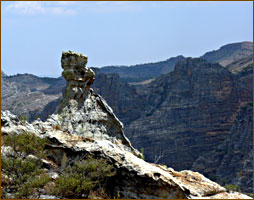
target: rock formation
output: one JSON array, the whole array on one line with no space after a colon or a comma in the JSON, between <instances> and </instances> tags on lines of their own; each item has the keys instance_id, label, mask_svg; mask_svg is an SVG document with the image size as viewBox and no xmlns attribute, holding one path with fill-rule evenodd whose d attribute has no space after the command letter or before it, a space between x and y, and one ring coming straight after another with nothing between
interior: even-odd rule
<instances>
[{"instance_id":1,"label":"rock formation","mask_svg":"<svg viewBox=\"0 0 254 200\"><path fill-rule=\"evenodd\" d=\"M47 138L50 157L57 167L60 165L63 155L67 155L67 165L70 165L75 159L84 160L86 153L98 157L103 157L113 164L116 169L115 179L110 186L112 194L118 193L120 198L182 198L210 198L223 199L230 198L239 199L250 198L247 196L236 192L232 193L228 193L226 189L206 178L201 174L187 170L179 172L165 166L148 163L139 158L140 153L132 147L129 141L125 136L122 129L123 127L121 123L116 117L109 106L105 102L102 97L94 93L90 86L94 79L94 74L92 70L86 67L87 57L71 52L63 52L62 59L63 75L68 82L66 89L56 113L52 115L44 122L37 120L30 124L27 122L22 122L14 115L7 111L1 111L2 134L21 133L25 131L35 133L39 137ZM59 172L55 167L51 167L51 171ZM53 154L54 150L57 150L58 154Z\"/></svg>"},{"instance_id":2,"label":"rock formation","mask_svg":"<svg viewBox=\"0 0 254 200\"><path fill-rule=\"evenodd\" d=\"M125 125L129 124L132 121L140 117L142 108L144 105L143 97L137 93L136 88L121 80L119 74L109 74L101 73L97 67L92 69L97 71L95 71L95 78L96 80L92 86L95 92L101 95L107 102L112 108L115 114L121 121Z\"/></svg>"},{"instance_id":3,"label":"rock formation","mask_svg":"<svg viewBox=\"0 0 254 200\"><path fill-rule=\"evenodd\" d=\"M142 116L125 127L125 132L134 146L134 147L139 148L143 147L147 161L169 165L178 170L189 169L198 171L215 180L219 181L222 171L218 172L218 166L222 164L222 160L226 153L219 148L220 145L224 146L224 140L230 140L231 136L236 134L233 128L234 122L240 120L237 116L241 107L252 101L252 94L247 89L243 88L235 76L225 68L217 64L212 64L200 59L187 58L177 64L173 72L162 76L158 78L149 85L149 90L147 94ZM245 124L239 128L238 132L245 132L246 135L241 137L246 138L246 146L252 146L252 141L247 139L253 135L252 129ZM240 172L241 168L227 168L228 172L226 179L228 183L233 183L232 176L236 171ZM245 145L238 147L246 154L252 154L252 148L246 150ZM252 176L243 173L243 176L252 182ZM231 154L229 159L232 161L237 154ZM245 157L239 157L240 161L245 163ZM244 185L240 185L241 189L249 191ZM252 163L247 169L253 170ZM237 136L233 139L238 141ZM224 182L220 180L221 185ZM253 188L249 185L248 188Z\"/></svg>"},{"instance_id":4,"label":"rock formation","mask_svg":"<svg viewBox=\"0 0 254 200\"><path fill-rule=\"evenodd\" d=\"M82 55L71 52L63 52L61 62L64 70L62 74L67 81L67 86L61 101L57 109L57 116L63 131L69 132L69 133L95 139L106 139L113 138L118 140L135 153L138 153L133 148L128 140L123 133L123 125L114 114L112 110L100 95L94 93L90 86L93 83L95 74L91 69L86 67L87 57Z\"/></svg>"},{"instance_id":5,"label":"rock formation","mask_svg":"<svg viewBox=\"0 0 254 200\"><path fill-rule=\"evenodd\" d=\"M51 78L42 78L29 74L20 74L13 76L2 76L1 81L1 110L8 110L14 113L19 116L24 115L29 122L39 117L43 120L47 120L48 114L53 114L55 107L50 110L44 108L48 105L48 104L52 102L57 100L61 96L62 92L62 88L64 87L65 83L57 91L55 87L59 86L59 82L63 82L62 80ZM53 82L54 87L52 89L51 85L52 79L54 83Z\"/></svg>"},{"instance_id":6,"label":"rock formation","mask_svg":"<svg viewBox=\"0 0 254 200\"><path fill-rule=\"evenodd\" d=\"M221 152L225 151L223 158L220 162L221 164L217 166L218 168L217 173L217 177L221 177L221 179L225 178L232 177L232 184L239 186L244 189L244 191L251 193L253 192L253 176L253 134L249 134L253 132L253 104L249 103L242 107L240 111L236 117L233 125L231 128L231 133L224 143L220 148Z\"/></svg>"}]
</instances>

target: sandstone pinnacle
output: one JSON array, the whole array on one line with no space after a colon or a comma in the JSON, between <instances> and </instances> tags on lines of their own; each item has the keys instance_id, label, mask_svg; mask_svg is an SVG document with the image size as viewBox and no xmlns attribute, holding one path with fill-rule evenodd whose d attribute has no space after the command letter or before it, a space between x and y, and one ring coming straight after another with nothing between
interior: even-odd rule
<instances>
[{"instance_id":1,"label":"sandstone pinnacle","mask_svg":"<svg viewBox=\"0 0 254 200\"><path fill-rule=\"evenodd\" d=\"M75 53L71 51L67 51L69 52L63 52L62 55L61 61L62 67L64 70L62 73L63 77L68 81L72 81L87 82L88 85L91 85L94 79L94 75L95 75L92 69L86 67L87 61L87 57L83 55L80 53Z\"/></svg>"},{"instance_id":2,"label":"sandstone pinnacle","mask_svg":"<svg viewBox=\"0 0 254 200\"><path fill-rule=\"evenodd\" d=\"M62 74L67 81L67 86L57 109L58 119L62 130L71 134L93 139L96 140L102 140L107 139L116 141L124 145L129 148L129 150L135 154L139 155L139 152L133 148L129 141L125 136L123 132L123 125L114 114L112 109L110 108L102 97L94 92L90 85L93 83L95 74L92 69L86 67L87 61L87 57L79 53L75 53L71 51L62 53L61 63L64 70Z\"/></svg>"}]
</instances>

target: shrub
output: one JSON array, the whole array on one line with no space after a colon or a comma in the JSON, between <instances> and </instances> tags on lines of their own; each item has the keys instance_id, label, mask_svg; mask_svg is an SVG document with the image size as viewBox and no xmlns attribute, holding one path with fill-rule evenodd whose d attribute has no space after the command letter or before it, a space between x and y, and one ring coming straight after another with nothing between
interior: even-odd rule
<instances>
[{"instance_id":1,"label":"shrub","mask_svg":"<svg viewBox=\"0 0 254 200\"><path fill-rule=\"evenodd\" d=\"M53 189L52 194L66 198L87 198L92 190L97 190L103 192L107 182L107 179L114 175L113 166L108 164L104 159L98 159L98 160L90 158L85 160L75 162L72 167L67 167L59 178L57 178L55 182L55 186Z\"/></svg>"},{"instance_id":2,"label":"shrub","mask_svg":"<svg viewBox=\"0 0 254 200\"><path fill-rule=\"evenodd\" d=\"M21 114L20 117L20 121L24 124L25 124L27 120L25 115Z\"/></svg>"},{"instance_id":3,"label":"shrub","mask_svg":"<svg viewBox=\"0 0 254 200\"><path fill-rule=\"evenodd\" d=\"M229 191L235 191L240 192L241 190L239 186L235 186L235 185L230 184L225 186L224 187Z\"/></svg>"},{"instance_id":4,"label":"shrub","mask_svg":"<svg viewBox=\"0 0 254 200\"><path fill-rule=\"evenodd\" d=\"M41 194L40 189L44 187L51 179L49 176L44 174L37 177L33 178L30 177L28 181L24 184L22 184L20 188L18 190L16 196L18 198L22 198L26 197L26 198L32 195L36 195L39 199Z\"/></svg>"},{"instance_id":5,"label":"shrub","mask_svg":"<svg viewBox=\"0 0 254 200\"><path fill-rule=\"evenodd\" d=\"M87 198L91 189L94 187L94 183L88 178L75 176L76 175L72 175L68 174L70 175L64 175L58 178L55 182L56 185L54 189L53 190L53 194L59 196L71 198Z\"/></svg>"},{"instance_id":6,"label":"shrub","mask_svg":"<svg viewBox=\"0 0 254 200\"><path fill-rule=\"evenodd\" d=\"M3 186L4 191L5 190L10 190L14 193L16 193L15 197L18 198L26 198L33 194L34 194L35 190L39 195L39 189L43 187L46 183L50 181L50 178L46 175L42 175L43 171L39 165L38 167L38 160L33 158L21 159L23 158L3 158L1 159L2 165L2 170L8 177L11 181L7 185Z\"/></svg>"},{"instance_id":7,"label":"shrub","mask_svg":"<svg viewBox=\"0 0 254 200\"><path fill-rule=\"evenodd\" d=\"M23 133L18 135L13 133L3 137L3 145L9 146L13 149L14 153L8 157L1 157L2 171L8 179L8 182L2 186L3 191L10 191L11 193L15 193L15 198L27 198L32 195L34 196L36 194L40 197L40 188L46 184L51 180L48 176L43 174L42 164L41 159L45 157L44 147L46 143L46 139L42 139L36 136L32 133ZM7 193L2 193L2 198L5 198ZM36 156L35 157L31 156L26 156L31 154Z\"/></svg>"},{"instance_id":8,"label":"shrub","mask_svg":"<svg viewBox=\"0 0 254 200\"><path fill-rule=\"evenodd\" d=\"M46 156L45 155L43 151L46 143L46 139L43 139L38 137L33 133L29 133L25 132L23 133L18 135L14 133L12 134L7 135L3 137L3 145L11 147L15 153L14 155L17 157L19 157L21 152L26 154L27 155L32 154L38 157L38 158L42 158Z\"/></svg>"},{"instance_id":9,"label":"shrub","mask_svg":"<svg viewBox=\"0 0 254 200\"><path fill-rule=\"evenodd\" d=\"M140 158L144 160L145 160L144 149L143 147L140 149L141 155L137 156Z\"/></svg>"}]
</instances>

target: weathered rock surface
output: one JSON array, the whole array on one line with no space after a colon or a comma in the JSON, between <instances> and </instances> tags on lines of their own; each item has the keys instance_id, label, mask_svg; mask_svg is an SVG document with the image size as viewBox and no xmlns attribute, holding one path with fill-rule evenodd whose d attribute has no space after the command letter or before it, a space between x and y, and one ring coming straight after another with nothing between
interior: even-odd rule
<instances>
[{"instance_id":1,"label":"weathered rock surface","mask_svg":"<svg viewBox=\"0 0 254 200\"><path fill-rule=\"evenodd\" d=\"M156 162L166 164L171 166L177 170L189 169L203 173L212 178L217 174L218 167L222 161L222 153L218 147L231 137L235 130L231 129L235 120L240 121L236 117L241 107L252 101L252 93L242 87L235 76L226 69L218 64L211 64L201 59L197 59L187 58L176 65L174 72L161 76L151 83L145 100L147 103L143 110L143 115L138 119L126 126L125 132L136 148L144 148L146 160L150 162ZM229 168L226 174L228 183L234 182L231 173L240 172L241 168ZM244 126L238 132L245 131L247 138L252 136L252 130ZM252 154L252 148L246 151L245 147L240 145L241 150L246 154ZM245 139L247 146L252 146L252 140ZM233 160L236 154L230 154L230 160ZM246 174L245 178L251 181L253 176L250 177ZM239 185L244 191L246 185ZM241 156L241 162L245 162L245 158ZM252 167L248 165L248 170L252 171ZM248 160L252 159L247 156ZM236 136L234 139L238 140Z\"/></svg>"},{"instance_id":2,"label":"weathered rock surface","mask_svg":"<svg viewBox=\"0 0 254 200\"><path fill-rule=\"evenodd\" d=\"M80 54L76 54L72 52L63 52L62 60L64 71L64 76L68 79L67 87L57 111L57 114L52 115L44 122L37 120L31 124L19 121L16 116L7 111L1 111L2 134L8 134L13 132L20 133L24 131L32 132L36 133L39 137L44 137L48 139L48 144L49 148L57 150L58 154L54 158L55 162L61 163L62 154L67 155L67 163L69 164L77 159L84 159L86 154L93 155L97 157L104 157L116 167L117 171L114 182L110 186L112 193L118 193L121 198L202 198L233 198L244 199L249 197L239 193L227 193L226 189L204 177L204 176L196 172L188 171L177 172L170 168L160 165L153 164L146 162L137 156L141 154L132 147L130 143L123 133L121 122L115 116L111 109L102 98L91 90L90 85L94 78L94 72L90 69L86 68L86 57ZM78 66L74 65L78 60ZM86 73L81 75L84 71Z\"/></svg>"},{"instance_id":3,"label":"weathered rock surface","mask_svg":"<svg viewBox=\"0 0 254 200\"><path fill-rule=\"evenodd\" d=\"M13 76L9 76L5 75L2 79L2 94L1 98L2 102L2 110L9 110L19 116L23 114L30 123L38 117L43 121L47 119L49 115L53 114L56 110L56 108L60 101L60 97L66 86L66 82L63 77L55 78L43 78L27 74L20 74ZM114 112L123 123L126 124L138 118L140 115L144 102L141 96L137 93L136 88L121 80L118 74L102 74L98 68L93 68L95 71L96 82L91 86L95 92L103 96L111 107L113 108ZM41 99L45 99L42 103L38 103ZM33 83L38 81L37 85Z\"/></svg>"},{"instance_id":4,"label":"weathered rock surface","mask_svg":"<svg viewBox=\"0 0 254 200\"><path fill-rule=\"evenodd\" d=\"M1 81L1 110L9 110L19 116L24 115L28 121L31 121L38 117L46 121L48 114L53 114L55 107L52 113L51 109L48 113L45 107L50 103L57 100L61 96L63 87L57 91L55 88L59 87L59 82L63 82L62 79L46 78L40 78L36 76L29 74L20 74L13 76L2 76ZM51 84L52 80L55 83Z\"/></svg>"},{"instance_id":5,"label":"weathered rock surface","mask_svg":"<svg viewBox=\"0 0 254 200\"><path fill-rule=\"evenodd\" d=\"M241 108L241 109L237 116L236 115L235 121L231 129L231 133L224 143L221 147L223 147L222 151L224 150L226 151L223 157L222 161L220 161L221 165L217 166L218 170L216 175L219 177L224 178L232 177L232 184L240 186L247 192L252 193L253 191L253 133L253 116L253 105L254 104L250 103Z\"/></svg>"},{"instance_id":6,"label":"weathered rock surface","mask_svg":"<svg viewBox=\"0 0 254 200\"><path fill-rule=\"evenodd\" d=\"M96 80L92 87L96 93L102 95L113 109L115 114L125 125L129 135L128 128L130 123L135 124L137 119L139 120L135 129L136 133L131 132L129 136L131 140L137 148L145 147L146 160L154 162L164 163L178 170L189 169L200 172L222 184L239 184L242 191L249 192L251 186L240 181L236 181L234 176L227 174L227 177L221 177L217 167L221 165L225 152L221 150L226 148L222 140L228 140L233 132L234 121L240 121L245 119L237 116L245 117L239 113L240 107L244 106L247 102L253 102L253 68L250 63L252 55L234 61L225 67L236 74L224 73L220 74L215 70L211 70L207 67L205 76L201 65L195 69L196 73L178 73L180 78L173 82L169 79L170 75L164 75L148 85L130 86L119 78L121 77L117 74L104 74L94 67ZM59 103L59 97L66 84L65 78L51 79L38 78L26 74L9 77L5 75L2 79L7 81L2 82L2 109L8 109L18 115L25 114L28 120L33 120L37 114L44 121L47 119L48 115L53 113ZM248 182L252 182L250 176L242 171L241 167L235 167L231 166L229 171L233 174L243 174L242 180L248 179ZM242 55L246 56L244 48L234 48L234 58L238 58ZM238 132L243 132L252 135L251 129L246 128L247 122L244 126L240 126ZM177 134L175 140L166 140L171 135L168 133L169 127L173 128L172 132ZM164 115L153 114L154 111L166 110L167 106L172 108ZM155 133L146 135L141 133L146 126L153 128L148 132ZM240 156L240 163L251 160L250 156ZM220 51L222 59L227 58L228 51ZM167 98L168 95L175 99L175 103L169 102ZM242 151L244 155L252 154L243 147ZM184 84L188 85L190 82L194 88L185 89ZM209 152L208 156L199 156L205 148L205 152ZM230 153L228 160L234 160L236 155ZM249 164L245 164L247 171L253 169ZM251 140L245 140L247 146L252 145ZM209 129L213 130L211 134L203 135ZM210 86L205 82L206 76L210 80ZM191 97L193 91L195 91L196 99ZM217 131L226 135L212 134ZM227 92L233 94L226 99ZM180 165L188 163L189 168ZM192 100L195 108L190 108ZM141 125L139 124L142 120L147 122ZM197 129L200 130L199 134L194 133ZM41 84L32 84L36 81ZM197 98L198 94L200 94L200 99ZM165 157L171 158L166 161ZM193 133L188 131L194 129ZM237 137L232 138L238 141ZM136 141L143 141L137 144ZM221 99L216 98L220 95ZM193 122L196 125L192 127ZM167 145L172 143L176 145ZM173 87L170 85L177 84ZM227 78L223 78L224 74ZM228 88L226 84L230 85ZM200 75L197 74L201 71Z\"/></svg>"},{"instance_id":7,"label":"weathered rock surface","mask_svg":"<svg viewBox=\"0 0 254 200\"><path fill-rule=\"evenodd\" d=\"M109 74L101 73L98 68L93 68L95 71L95 78L96 80L92 86L95 92L101 95L107 102L112 108L117 117L122 121L124 125L126 125L138 118L139 118L142 112L141 110L145 103L142 96L138 94L135 87L128 84L120 79L120 76L117 74Z\"/></svg>"},{"instance_id":8,"label":"weathered rock surface","mask_svg":"<svg viewBox=\"0 0 254 200\"><path fill-rule=\"evenodd\" d=\"M95 74L91 69L86 67L87 57L82 55L71 52L63 52L61 61L63 70L63 75L67 81L67 86L57 110L57 117L60 123L62 130L72 134L95 139L109 139L112 137L116 138L133 152L138 153L133 148L128 140L123 133L123 125L114 114L112 110L101 96L94 93L90 86L93 83Z\"/></svg>"}]
</instances>

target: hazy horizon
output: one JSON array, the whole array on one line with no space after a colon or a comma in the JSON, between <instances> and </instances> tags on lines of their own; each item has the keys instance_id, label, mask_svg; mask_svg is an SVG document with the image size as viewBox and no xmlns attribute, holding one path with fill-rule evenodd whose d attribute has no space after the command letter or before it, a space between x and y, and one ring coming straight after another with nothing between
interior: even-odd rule
<instances>
[{"instance_id":1,"label":"hazy horizon","mask_svg":"<svg viewBox=\"0 0 254 200\"><path fill-rule=\"evenodd\" d=\"M29 73L39 76L60 77L62 70L60 64L61 52L71 50L88 56L88 67L99 67L113 65L132 65L162 61L175 56L182 55L186 57L198 57L209 51L216 50L225 44L247 41L253 42L253 2L247 2L67 2L25 2L1 2L1 13L2 23L1 27L2 43L2 50L1 69L8 75L20 73Z\"/></svg>"}]
</instances>

